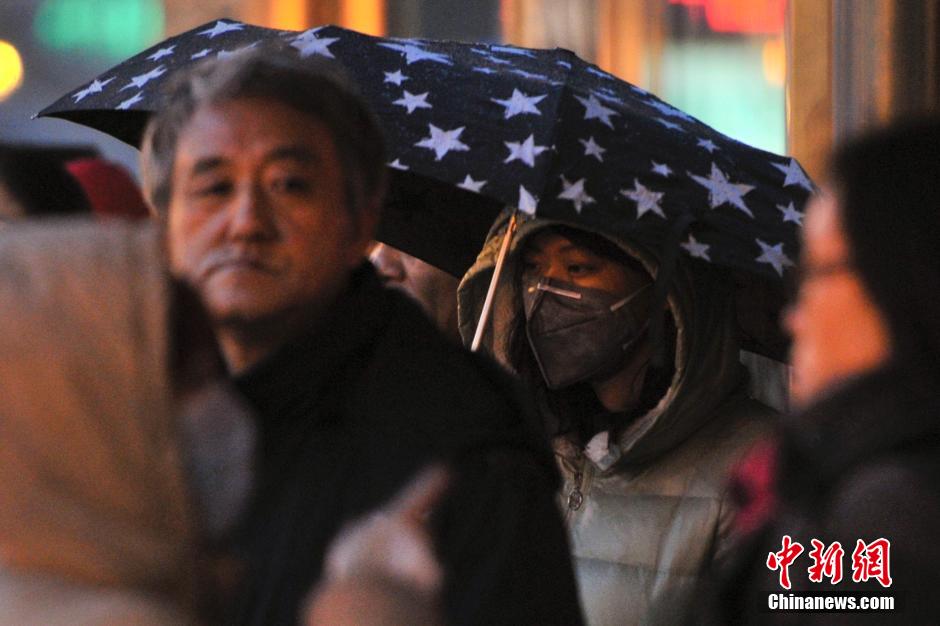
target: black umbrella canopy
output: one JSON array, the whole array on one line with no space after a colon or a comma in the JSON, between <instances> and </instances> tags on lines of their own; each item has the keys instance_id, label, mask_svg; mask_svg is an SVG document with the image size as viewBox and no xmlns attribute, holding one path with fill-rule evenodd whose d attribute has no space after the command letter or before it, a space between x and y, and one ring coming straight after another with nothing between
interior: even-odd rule
<instances>
[{"instance_id":1,"label":"black umbrella canopy","mask_svg":"<svg viewBox=\"0 0 940 626\"><path fill-rule=\"evenodd\" d=\"M173 72L210 56L223 56L273 40L285 41L303 57L326 56L343 64L377 114L387 136L392 157L389 165L400 188L392 194L395 219L384 220L385 240L458 275L468 267L486 232L477 225L491 221L500 205L517 206L524 214L573 220L636 239L656 249L675 239L684 253L699 260L779 281L798 253L801 209L813 187L797 161L750 147L724 135L643 90L602 71L565 49L539 50L484 44L377 38L329 25L300 33L267 29L220 19L164 41L126 61L58 100L38 114L78 121L138 146L147 115L161 106L160 84ZM409 214L413 224L437 219L431 234L399 228Z\"/></svg>"}]
</instances>

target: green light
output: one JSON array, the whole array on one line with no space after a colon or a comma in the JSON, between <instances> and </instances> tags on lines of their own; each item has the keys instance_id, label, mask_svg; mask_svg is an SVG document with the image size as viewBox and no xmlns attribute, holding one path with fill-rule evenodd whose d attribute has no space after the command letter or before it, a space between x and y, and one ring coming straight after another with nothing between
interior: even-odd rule
<instances>
[{"instance_id":1,"label":"green light","mask_svg":"<svg viewBox=\"0 0 940 626\"><path fill-rule=\"evenodd\" d=\"M109 60L122 60L159 41L163 37L164 23L163 3L158 0L45 0L36 13L33 25L37 39L45 45L59 51L79 51L94 54Z\"/></svg>"},{"instance_id":2,"label":"green light","mask_svg":"<svg viewBox=\"0 0 940 626\"><path fill-rule=\"evenodd\" d=\"M762 54L762 39L740 41L694 42L669 43L663 53L663 86L661 98L739 141L780 154L786 151L785 95L782 87L771 85L764 77Z\"/></svg>"}]
</instances>

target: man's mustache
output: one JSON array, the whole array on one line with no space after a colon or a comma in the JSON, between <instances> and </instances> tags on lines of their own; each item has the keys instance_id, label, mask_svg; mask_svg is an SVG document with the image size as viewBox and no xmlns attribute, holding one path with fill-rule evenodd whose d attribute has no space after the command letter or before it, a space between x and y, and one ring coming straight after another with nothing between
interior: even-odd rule
<instances>
[{"instance_id":1,"label":"man's mustache","mask_svg":"<svg viewBox=\"0 0 940 626\"><path fill-rule=\"evenodd\" d=\"M269 253L255 248L223 248L211 252L202 260L197 275L205 277L217 271L231 266L240 267L247 267L275 275L284 269L284 262L273 259Z\"/></svg>"}]
</instances>

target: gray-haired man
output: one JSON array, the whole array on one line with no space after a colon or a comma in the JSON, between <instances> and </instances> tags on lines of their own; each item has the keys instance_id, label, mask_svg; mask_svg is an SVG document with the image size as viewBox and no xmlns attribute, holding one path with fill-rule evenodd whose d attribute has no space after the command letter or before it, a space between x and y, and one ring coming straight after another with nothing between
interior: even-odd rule
<instances>
[{"instance_id":1,"label":"gray-haired man","mask_svg":"<svg viewBox=\"0 0 940 626\"><path fill-rule=\"evenodd\" d=\"M171 268L199 290L213 319L216 335L237 384L260 412L261 455L255 506L235 542L247 559L248 573L231 622L258 624L294 623L304 594L320 576L324 551L342 524L382 503L423 465L441 459L453 469L452 485L431 522L435 548L446 572L441 603L449 623L580 623L580 613L564 535L552 495L557 481L551 456L499 372L443 339L409 299L382 286L364 256L377 224L385 184L382 135L362 102L333 70L306 65L280 53L242 55L208 63L175 80L166 107L152 119L144 139L143 162L146 193L165 220Z\"/></svg>"}]
</instances>

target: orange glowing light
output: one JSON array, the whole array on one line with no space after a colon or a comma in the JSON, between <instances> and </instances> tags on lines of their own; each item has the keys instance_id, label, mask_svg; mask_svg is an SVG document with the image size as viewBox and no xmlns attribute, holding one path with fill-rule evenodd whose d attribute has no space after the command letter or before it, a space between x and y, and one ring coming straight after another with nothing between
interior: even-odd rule
<instances>
[{"instance_id":1,"label":"orange glowing light","mask_svg":"<svg viewBox=\"0 0 940 626\"><path fill-rule=\"evenodd\" d=\"M307 28L307 13L305 0L275 0L270 4L269 23L270 27L278 29L289 30L303 30Z\"/></svg>"},{"instance_id":2,"label":"orange glowing light","mask_svg":"<svg viewBox=\"0 0 940 626\"><path fill-rule=\"evenodd\" d=\"M0 101L4 100L16 90L22 82L23 74L23 66L21 57L17 49L10 43L6 41L0 40Z\"/></svg>"},{"instance_id":3,"label":"orange glowing light","mask_svg":"<svg viewBox=\"0 0 940 626\"><path fill-rule=\"evenodd\" d=\"M764 76L768 83L774 86L783 87L786 75L786 57L785 44L782 37L778 37L769 40L764 43L762 50L762 64Z\"/></svg>"},{"instance_id":4,"label":"orange glowing light","mask_svg":"<svg viewBox=\"0 0 940 626\"><path fill-rule=\"evenodd\" d=\"M376 36L384 36L386 31L385 0L343 0L341 7L341 25L360 32Z\"/></svg>"}]
</instances>

